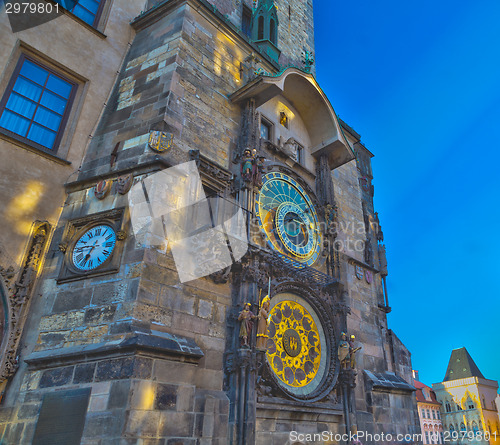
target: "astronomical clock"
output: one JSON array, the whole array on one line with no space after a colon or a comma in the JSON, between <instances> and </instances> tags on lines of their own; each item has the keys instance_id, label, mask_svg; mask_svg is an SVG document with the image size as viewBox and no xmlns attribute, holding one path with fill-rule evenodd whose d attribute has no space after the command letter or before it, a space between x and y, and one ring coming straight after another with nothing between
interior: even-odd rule
<instances>
[{"instance_id":1,"label":"astronomical clock","mask_svg":"<svg viewBox=\"0 0 500 445\"><path fill-rule=\"evenodd\" d=\"M318 295L303 287L292 284L289 288L284 287L277 294L272 296L268 320L266 360L271 379L287 396L295 400L314 401L323 398L332 388L336 375L334 328L327 310ZM263 177L262 186L255 200L255 211L259 225L268 246L278 254L284 262L294 269L301 270L306 266L313 266L318 259L322 244L318 215L312 200L302 185L291 176L280 172L269 172Z\"/></svg>"},{"instance_id":2,"label":"astronomical clock","mask_svg":"<svg viewBox=\"0 0 500 445\"><path fill-rule=\"evenodd\" d=\"M291 177L283 173L271 172L264 176L262 187L256 202L256 215L261 229L265 234L268 245L284 257L289 257L303 264L311 265L317 260L321 245L318 217L311 200L301 185Z\"/></svg>"}]
</instances>

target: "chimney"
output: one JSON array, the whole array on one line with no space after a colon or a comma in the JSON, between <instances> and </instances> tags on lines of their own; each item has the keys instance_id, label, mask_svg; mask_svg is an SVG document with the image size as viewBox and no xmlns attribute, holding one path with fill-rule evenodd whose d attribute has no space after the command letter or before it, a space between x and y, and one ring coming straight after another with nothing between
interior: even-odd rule
<instances>
[{"instance_id":1,"label":"chimney","mask_svg":"<svg viewBox=\"0 0 500 445\"><path fill-rule=\"evenodd\" d=\"M419 371L417 370L412 370L412 373L413 379L419 381Z\"/></svg>"}]
</instances>

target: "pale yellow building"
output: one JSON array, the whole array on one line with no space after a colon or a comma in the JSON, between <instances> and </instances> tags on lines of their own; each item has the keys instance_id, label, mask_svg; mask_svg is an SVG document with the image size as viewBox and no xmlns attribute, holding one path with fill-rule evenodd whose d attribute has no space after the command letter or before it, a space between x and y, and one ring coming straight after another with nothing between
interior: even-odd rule
<instances>
[{"instance_id":1,"label":"pale yellow building","mask_svg":"<svg viewBox=\"0 0 500 445\"><path fill-rule=\"evenodd\" d=\"M443 382L432 385L438 401L442 404L442 418L445 441L453 444L478 443L500 443L500 427L496 401L499 382L485 378L465 348L463 347L452 351L445 377Z\"/></svg>"}]
</instances>

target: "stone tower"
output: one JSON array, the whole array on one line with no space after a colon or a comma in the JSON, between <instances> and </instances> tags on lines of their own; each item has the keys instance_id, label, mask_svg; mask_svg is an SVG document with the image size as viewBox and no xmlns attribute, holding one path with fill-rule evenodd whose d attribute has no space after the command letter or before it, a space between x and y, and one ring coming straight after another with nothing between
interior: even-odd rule
<instances>
[{"instance_id":1,"label":"stone tower","mask_svg":"<svg viewBox=\"0 0 500 445\"><path fill-rule=\"evenodd\" d=\"M442 420L445 440L454 443L463 441L462 437L470 437L478 443L491 444L499 442L500 426L496 400L498 389L498 381L486 379L468 352L466 348L462 347L452 351L446 373L443 382L433 384L432 386L438 400L441 404Z\"/></svg>"},{"instance_id":2,"label":"stone tower","mask_svg":"<svg viewBox=\"0 0 500 445\"><path fill-rule=\"evenodd\" d=\"M388 301L385 289L386 266L382 232L373 205L371 156L355 131L338 118L314 76L312 3L308 1L241 1L170 0L150 2L130 24L134 36L108 103L76 177L65 185L67 195L45 263L40 298L32 306L17 370L5 396L6 422L5 444L16 443L16 427L32 431L33 443L46 443L51 433L60 443L105 444L173 443L252 444L284 443L295 434L362 432L399 434L416 432L419 426L412 395L410 354L387 326Z\"/></svg>"}]
</instances>

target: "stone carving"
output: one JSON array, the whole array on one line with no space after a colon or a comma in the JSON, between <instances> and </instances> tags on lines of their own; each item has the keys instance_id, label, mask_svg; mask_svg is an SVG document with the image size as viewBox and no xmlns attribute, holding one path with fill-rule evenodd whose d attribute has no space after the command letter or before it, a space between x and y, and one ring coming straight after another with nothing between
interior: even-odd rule
<instances>
[{"instance_id":1,"label":"stone carving","mask_svg":"<svg viewBox=\"0 0 500 445\"><path fill-rule=\"evenodd\" d=\"M125 195L129 191L132 186L134 177L131 173L127 175L121 176L117 178L116 183L116 188L118 193L122 195Z\"/></svg>"},{"instance_id":2,"label":"stone carving","mask_svg":"<svg viewBox=\"0 0 500 445\"><path fill-rule=\"evenodd\" d=\"M228 267L219 271L213 273L209 275L212 280L217 284L224 284L228 282L232 268L233 267L229 266Z\"/></svg>"},{"instance_id":3,"label":"stone carving","mask_svg":"<svg viewBox=\"0 0 500 445\"><path fill-rule=\"evenodd\" d=\"M256 317L251 310L251 303L245 303L244 308L240 313L238 317L238 321L240 322L240 329L239 334L240 342L241 346L246 347L250 347L249 341L253 328L253 321Z\"/></svg>"},{"instance_id":4,"label":"stone carving","mask_svg":"<svg viewBox=\"0 0 500 445\"><path fill-rule=\"evenodd\" d=\"M199 150L189 150L189 159L195 161L204 185L207 185L217 191L221 192L231 187L233 183L233 176L230 171L227 170L200 154Z\"/></svg>"},{"instance_id":5,"label":"stone carving","mask_svg":"<svg viewBox=\"0 0 500 445\"><path fill-rule=\"evenodd\" d=\"M32 292L38 272L40 268L51 227L48 222L35 221L33 232L25 259L19 272L17 280L13 283L11 281L15 274L12 267L0 272L6 282L8 289L8 325L6 330L9 335L0 364L0 392L4 390L7 379L13 375L17 369L18 365L18 360L17 353L19 342L23 329Z\"/></svg>"},{"instance_id":6,"label":"stone carving","mask_svg":"<svg viewBox=\"0 0 500 445\"><path fill-rule=\"evenodd\" d=\"M101 200L105 198L109 193L111 189L112 184L112 180L100 180L94 187L94 194L96 198Z\"/></svg>"},{"instance_id":7,"label":"stone carving","mask_svg":"<svg viewBox=\"0 0 500 445\"><path fill-rule=\"evenodd\" d=\"M233 163L238 164L241 160L245 151L251 147L257 148L259 143L258 134L259 123L258 113L256 112L255 101L254 99L249 99L242 114L241 128L237 148L233 153Z\"/></svg>"},{"instance_id":8,"label":"stone carving","mask_svg":"<svg viewBox=\"0 0 500 445\"><path fill-rule=\"evenodd\" d=\"M363 278L364 272L363 268L359 265L355 265L355 271L356 279L357 277L360 281Z\"/></svg>"},{"instance_id":9,"label":"stone carving","mask_svg":"<svg viewBox=\"0 0 500 445\"><path fill-rule=\"evenodd\" d=\"M367 237L364 244L364 259L365 263L369 264L373 264L373 250L370 238L368 237Z\"/></svg>"},{"instance_id":10,"label":"stone carving","mask_svg":"<svg viewBox=\"0 0 500 445\"><path fill-rule=\"evenodd\" d=\"M263 156L257 156L255 160L255 167L253 179L253 185L258 188L261 188L263 183L262 182L262 177L264 173L265 169L265 157Z\"/></svg>"},{"instance_id":11,"label":"stone carving","mask_svg":"<svg viewBox=\"0 0 500 445\"><path fill-rule=\"evenodd\" d=\"M378 242L383 242L384 238L378 215L378 212L375 212L374 215L374 222L375 228L376 238Z\"/></svg>"},{"instance_id":12,"label":"stone carving","mask_svg":"<svg viewBox=\"0 0 500 445\"><path fill-rule=\"evenodd\" d=\"M368 284L371 284L373 281L373 272L369 270L366 270L365 273L365 279Z\"/></svg>"}]
</instances>

